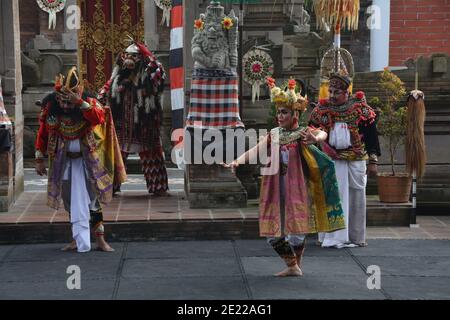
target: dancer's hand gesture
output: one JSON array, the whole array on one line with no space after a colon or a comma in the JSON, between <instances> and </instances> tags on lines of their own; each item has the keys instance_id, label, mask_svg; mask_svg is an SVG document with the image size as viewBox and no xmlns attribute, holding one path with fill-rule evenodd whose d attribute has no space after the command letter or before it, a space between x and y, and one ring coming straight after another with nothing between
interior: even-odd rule
<instances>
[{"instance_id":1,"label":"dancer's hand gesture","mask_svg":"<svg viewBox=\"0 0 450 320\"><path fill-rule=\"evenodd\" d=\"M236 173L236 169L239 165L239 163L235 160L229 164L223 163L222 166L224 166L226 168L231 168L232 173L234 174Z\"/></svg>"},{"instance_id":2,"label":"dancer's hand gesture","mask_svg":"<svg viewBox=\"0 0 450 320\"><path fill-rule=\"evenodd\" d=\"M310 129L309 127L303 130L302 130L300 134L302 139L302 143L308 145L317 143L318 141L317 137L313 134L311 128Z\"/></svg>"}]
</instances>

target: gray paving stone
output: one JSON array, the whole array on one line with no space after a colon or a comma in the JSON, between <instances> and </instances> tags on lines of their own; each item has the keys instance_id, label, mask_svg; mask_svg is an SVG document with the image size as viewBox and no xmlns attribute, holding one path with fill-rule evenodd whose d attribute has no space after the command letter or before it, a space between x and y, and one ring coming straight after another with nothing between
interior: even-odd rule
<instances>
[{"instance_id":1,"label":"gray paving stone","mask_svg":"<svg viewBox=\"0 0 450 320\"><path fill-rule=\"evenodd\" d=\"M450 277L408 277L386 276L381 278L381 287L394 299L446 299L446 300L450 299Z\"/></svg>"},{"instance_id":2,"label":"gray paving stone","mask_svg":"<svg viewBox=\"0 0 450 320\"><path fill-rule=\"evenodd\" d=\"M242 277L238 276L236 277L207 277L163 278L141 279L121 279L117 297L117 299L152 299L159 300L163 299L178 300L222 300L229 299L233 300L240 299L248 299Z\"/></svg>"},{"instance_id":3,"label":"gray paving stone","mask_svg":"<svg viewBox=\"0 0 450 320\"><path fill-rule=\"evenodd\" d=\"M351 257L317 257L314 256L310 257L305 257L303 260L302 271L306 274L336 275L334 276L347 275L360 276L365 274L361 268L357 265ZM242 259L245 273L250 276L269 276L282 271L286 266L282 260L278 257L247 257Z\"/></svg>"},{"instance_id":4,"label":"gray paving stone","mask_svg":"<svg viewBox=\"0 0 450 320\"><path fill-rule=\"evenodd\" d=\"M165 277L173 277L208 276L216 277L223 276L233 276L240 275L240 270L236 260L233 258L177 258L173 259L137 259L125 261L122 274L126 278L142 278Z\"/></svg>"},{"instance_id":5,"label":"gray paving stone","mask_svg":"<svg viewBox=\"0 0 450 320\"><path fill-rule=\"evenodd\" d=\"M446 277L450 276L449 272L450 268L450 259L447 257L358 257L358 260L366 267L372 265L376 265L380 267L381 275L412 276L442 276Z\"/></svg>"},{"instance_id":6,"label":"gray paving stone","mask_svg":"<svg viewBox=\"0 0 450 320\"><path fill-rule=\"evenodd\" d=\"M114 279L110 280L82 280L81 285L81 290L70 290L67 288L66 281L27 282L13 282L1 283L0 300L76 300L80 299L85 300L102 300L111 299L115 283Z\"/></svg>"},{"instance_id":7,"label":"gray paving stone","mask_svg":"<svg viewBox=\"0 0 450 320\"><path fill-rule=\"evenodd\" d=\"M253 257L262 256L260 257L269 256L277 256L276 252L273 250L266 240L263 239L259 240L235 240L236 244L240 257Z\"/></svg>"},{"instance_id":8,"label":"gray paving stone","mask_svg":"<svg viewBox=\"0 0 450 320\"><path fill-rule=\"evenodd\" d=\"M254 299L347 299L385 299L385 296L378 290L371 290L367 289L366 280L367 278L363 276L342 276L314 274L306 274L300 278L279 278L271 276L261 277L248 277L248 281Z\"/></svg>"},{"instance_id":9,"label":"gray paving stone","mask_svg":"<svg viewBox=\"0 0 450 320\"><path fill-rule=\"evenodd\" d=\"M83 261L89 259L98 260L96 259L107 260L109 259L114 260L120 259L124 245L123 243L112 243L110 244L116 251L108 253L95 250L97 244L92 244L92 252L79 254L75 251L71 252L64 252L59 250L67 244L48 244L26 245L17 245L5 261L64 261L68 259L72 260L78 258Z\"/></svg>"},{"instance_id":10,"label":"gray paving stone","mask_svg":"<svg viewBox=\"0 0 450 320\"><path fill-rule=\"evenodd\" d=\"M159 241L157 242L149 242L131 243L128 245L126 257L128 259L164 258L200 257L229 257L231 258L236 256L231 241Z\"/></svg>"},{"instance_id":11,"label":"gray paving stone","mask_svg":"<svg viewBox=\"0 0 450 320\"><path fill-rule=\"evenodd\" d=\"M254 299L384 299L383 292L395 299L450 299L450 262L448 246L449 241L423 240L370 240L368 248L346 249L341 250L316 248L313 241L309 241L303 263L304 276L300 278L277 278L272 275L285 267L283 262L263 239L257 240L240 240L235 243L240 254L246 277ZM213 300L228 299L249 299L235 254L232 241L181 241L168 242L128 243L128 254L123 266L117 299L209 299ZM124 243L114 243L115 253L92 252L84 254L59 252L60 245L0 246L0 299L111 299L124 248ZM381 283L383 290L367 290L365 268L370 265L378 265L381 269ZM77 265L81 267L82 291L71 291L66 288L66 281L69 276L66 272L68 265ZM1 260L12 247L13 249L6 259Z\"/></svg>"},{"instance_id":12,"label":"gray paving stone","mask_svg":"<svg viewBox=\"0 0 450 320\"><path fill-rule=\"evenodd\" d=\"M277 256L276 252L273 250L266 240L237 240L236 243L239 253L240 257ZM305 256L328 256L332 257L339 256L349 256L349 252L345 249L323 248L315 245L315 239L311 239L307 238L307 245L305 251Z\"/></svg>"},{"instance_id":13,"label":"gray paving stone","mask_svg":"<svg viewBox=\"0 0 450 320\"><path fill-rule=\"evenodd\" d=\"M10 250L15 246L10 246L6 245L4 246L0 246L0 262L4 259L9 250Z\"/></svg>"},{"instance_id":14,"label":"gray paving stone","mask_svg":"<svg viewBox=\"0 0 450 320\"><path fill-rule=\"evenodd\" d=\"M354 256L443 256L450 257L450 240L368 240L368 246L363 248L356 248L348 249Z\"/></svg>"},{"instance_id":15,"label":"gray paving stone","mask_svg":"<svg viewBox=\"0 0 450 320\"><path fill-rule=\"evenodd\" d=\"M67 268L72 265L76 265L80 267L81 271L81 277L86 280L91 279L114 279L116 276L120 261L118 258L115 262L111 259L102 261L98 260L74 258L66 258L68 259L57 261L51 261L45 262L39 261L29 262L31 261L21 262L4 262L0 267L0 283L7 282L40 282L60 280L65 280L71 275L67 273Z\"/></svg>"}]
</instances>

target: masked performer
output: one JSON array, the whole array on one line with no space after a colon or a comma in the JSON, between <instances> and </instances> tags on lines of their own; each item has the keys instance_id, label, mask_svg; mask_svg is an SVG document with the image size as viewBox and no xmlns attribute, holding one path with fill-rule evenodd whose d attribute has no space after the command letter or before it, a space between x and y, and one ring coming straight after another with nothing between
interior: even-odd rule
<instances>
[{"instance_id":1,"label":"masked performer","mask_svg":"<svg viewBox=\"0 0 450 320\"><path fill-rule=\"evenodd\" d=\"M350 95L351 78L342 73L335 73L330 76L329 83L329 99L321 99L318 105L311 114L310 125L328 132L328 140L322 144L322 150L334 160L338 179L341 200L344 211L347 228L333 233L319 235L319 241L323 247L332 247L341 248L347 246L366 246L366 199L365 190L367 182L366 170L372 176L376 176L377 170L377 160L380 155L380 149L376 124L376 115L374 111L367 103L363 92L357 92L354 96ZM366 160L370 160L367 168Z\"/></svg>"},{"instance_id":2,"label":"masked performer","mask_svg":"<svg viewBox=\"0 0 450 320\"><path fill-rule=\"evenodd\" d=\"M136 43L129 46L118 58L111 78L102 89L99 96L100 100L111 107L124 162L125 164L129 153L138 153L141 159L143 172L146 180L148 192L157 195L166 195L168 188L168 179L161 139L162 110L161 97L164 88L165 72L163 66L144 44ZM120 191L120 183L115 180L115 192Z\"/></svg>"},{"instance_id":3,"label":"masked performer","mask_svg":"<svg viewBox=\"0 0 450 320\"><path fill-rule=\"evenodd\" d=\"M56 79L55 92L43 99L40 120L40 126L36 141L36 172L42 176L47 174L43 156L48 155L49 162L48 181L48 204L51 208L58 209L62 198L66 211L70 212L70 220L72 224L73 242L62 250L78 250L78 252L88 252L91 248L89 220L94 231L99 251L114 251L104 239L104 229L101 203L106 203L111 200L113 176L120 181L124 181L126 177L110 112L101 105L96 99L88 97L83 93L83 87L74 66L65 77L61 75Z\"/></svg>"},{"instance_id":4,"label":"masked performer","mask_svg":"<svg viewBox=\"0 0 450 320\"><path fill-rule=\"evenodd\" d=\"M311 144L327 139L327 134L319 129L303 128L299 126L299 117L306 108L308 102L295 91L296 84L295 80L290 80L287 92L275 86L273 79L269 78L268 82L271 89L271 97L276 106L278 126L255 147L251 149L229 165L233 170L241 164L254 160L262 150L270 149L270 169L262 173L263 177L261 188L259 211L259 219L260 235L268 238L269 243L286 263L287 268L275 276L302 276L301 266L302 258L305 247L305 236L310 233L329 232L345 228L342 209L340 204L334 165L331 159Z\"/></svg>"}]
</instances>

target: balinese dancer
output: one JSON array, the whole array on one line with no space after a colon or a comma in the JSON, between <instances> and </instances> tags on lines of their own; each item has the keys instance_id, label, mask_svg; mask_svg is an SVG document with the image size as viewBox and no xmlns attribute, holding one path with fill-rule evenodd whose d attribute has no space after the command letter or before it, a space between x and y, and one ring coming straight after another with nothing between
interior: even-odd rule
<instances>
[{"instance_id":1,"label":"balinese dancer","mask_svg":"<svg viewBox=\"0 0 450 320\"><path fill-rule=\"evenodd\" d=\"M87 252L91 250L90 231L89 220L94 231L99 251L113 251L104 238L103 216L101 203L108 203L112 198L112 185L114 176L120 181L124 181L126 177L114 128L110 111L104 108L96 99L88 97L83 93L83 88L74 66L65 77L61 75L56 78L55 91L43 100L40 118L40 126L36 141L36 172L42 176L48 174L43 158L48 155L49 164L48 179L48 204L51 208L58 209L62 198L65 210L69 212L72 225L73 242L62 250L78 250L78 252Z\"/></svg>"},{"instance_id":2,"label":"balinese dancer","mask_svg":"<svg viewBox=\"0 0 450 320\"><path fill-rule=\"evenodd\" d=\"M118 58L110 80L105 85L100 92L99 98L101 102L110 106L112 110L114 122L122 153L124 164L131 153L139 154L149 193L157 195L166 195L168 190L168 179L161 139L162 112L161 97L164 88L165 74L164 68L154 55L145 45L135 42L126 49ZM120 183L115 180L115 192L120 191Z\"/></svg>"},{"instance_id":3,"label":"balinese dancer","mask_svg":"<svg viewBox=\"0 0 450 320\"><path fill-rule=\"evenodd\" d=\"M345 217L345 222L348 228L327 234L319 234L319 241L323 247L332 247L341 248L347 246L366 246L366 195L367 173L371 176L377 176L377 160L380 155L380 149L376 124L376 112L367 104L364 92L358 92L351 97L350 92L351 80L347 75L340 73L333 73L329 79L329 99L320 99L318 105L310 115L310 125L328 132L328 140L322 143L322 150L330 156L335 162L341 200ZM365 166L368 159L369 165Z\"/></svg>"},{"instance_id":4,"label":"balinese dancer","mask_svg":"<svg viewBox=\"0 0 450 320\"><path fill-rule=\"evenodd\" d=\"M275 81L269 77L268 82L271 89L271 97L276 106L279 127L275 128L256 146L228 165L233 170L240 165L255 159L262 150L270 150L270 167L275 168L272 172L263 173L259 209L259 218L260 236L268 238L268 242L286 263L287 268L275 276L301 276L303 273L301 269L302 258L305 247L305 236L310 233L329 232L345 228L343 213L341 208L333 161L313 145L328 138L323 130L300 127L299 122L300 115L307 108L307 100L295 91L296 81L290 79L287 92L275 86Z\"/></svg>"}]
</instances>

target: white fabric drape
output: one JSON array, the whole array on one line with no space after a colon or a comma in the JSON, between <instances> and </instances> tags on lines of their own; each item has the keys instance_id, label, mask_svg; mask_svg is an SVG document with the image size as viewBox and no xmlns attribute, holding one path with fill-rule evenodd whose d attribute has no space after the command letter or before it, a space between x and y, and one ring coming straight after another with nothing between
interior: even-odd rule
<instances>
[{"instance_id":1,"label":"white fabric drape","mask_svg":"<svg viewBox=\"0 0 450 320\"><path fill-rule=\"evenodd\" d=\"M350 131L349 131L347 123L341 122L336 122L332 130L330 131L329 142L330 145L336 148L336 150L343 150L349 148L352 144L351 145Z\"/></svg>"},{"instance_id":2,"label":"white fabric drape","mask_svg":"<svg viewBox=\"0 0 450 320\"><path fill-rule=\"evenodd\" d=\"M91 202L86 183L86 173L82 158L76 159L67 159L67 163L64 175L64 180L71 180L70 208L72 228L73 238L76 242L78 252L87 252L91 250L90 228L89 224L90 216L90 204ZM80 152L80 140L75 140L73 141L68 141L67 151L72 152Z\"/></svg>"},{"instance_id":3,"label":"white fabric drape","mask_svg":"<svg viewBox=\"0 0 450 320\"><path fill-rule=\"evenodd\" d=\"M353 161L335 160L336 173L339 189L341 203L344 213L345 224L346 228L330 233L319 233L319 241L322 242L322 247L333 247L340 248L352 246L349 242L361 243L365 241L365 217L366 213L365 188L367 183L366 166L366 161ZM353 233L349 234L349 229Z\"/></svg>"}]
</instances>

